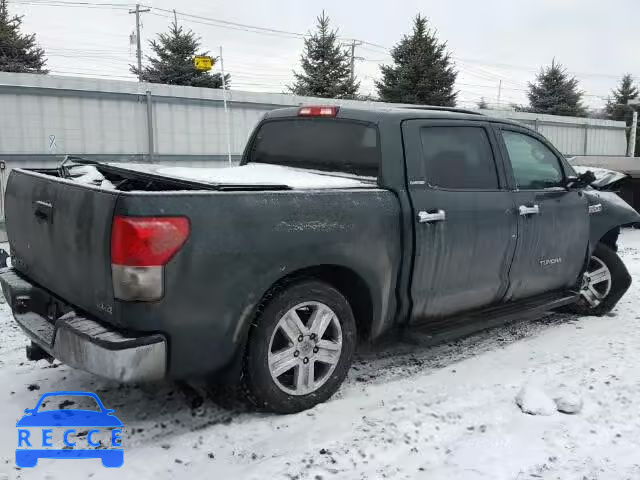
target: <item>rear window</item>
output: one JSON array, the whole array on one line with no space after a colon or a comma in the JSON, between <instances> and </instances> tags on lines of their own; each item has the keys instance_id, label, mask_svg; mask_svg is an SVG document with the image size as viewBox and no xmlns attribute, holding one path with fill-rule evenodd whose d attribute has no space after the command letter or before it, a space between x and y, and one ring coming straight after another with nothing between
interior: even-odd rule
<instances>
[{"instance_id":1,"label":"rear window","mask_svg":"<svg viewBox=\"0 0 640 480\"><path fill-rule=\"evenodd\" d=\"M377 128L369 124L337 119L322 119L294 118L296 119L277 120L265 122L258 131L248 157L248 163L264 163L335 172L341 172L366 176L378 176L380 152Z\"/></svg>"}]
</instances>

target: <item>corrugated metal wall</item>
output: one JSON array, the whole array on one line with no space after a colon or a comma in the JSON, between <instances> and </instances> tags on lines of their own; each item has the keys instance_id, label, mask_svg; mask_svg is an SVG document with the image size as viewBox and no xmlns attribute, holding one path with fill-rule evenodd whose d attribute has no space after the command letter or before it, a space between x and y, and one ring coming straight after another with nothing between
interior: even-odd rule
<instances>
[{"instance_id":1,"label":"corrugated metal wall","mask_svg":"<svg viewBox=\"0 0 640 480\"><path fill-rule=\"evenodd\" d=\"M96 79L5 73L0 71L0 160L5 161L7 169L0 173L2 187L10 168L48 166L57 164L65 154L75 154L108 160L149 161L194 165L226 165L228 142L234 159L241 154L249 134L266 111L276 108L304 104L333 104L373 109L388 108L390 104L370 102L328 100L292 95L228 91L228 114L224 113L223 92L219 90ZM624 155L626 150L625 127L623 122L542 115L493 110L485 113L524 122L545 135L566 155Z\"/></svg>"},{"instance_id":2,"label":"corrugated metal wall","mask_svg":"<svg viewBox=\"0 0 640 480\"><path fill-rule=\"evenodd\" d=\"M213 156L213 160L227 153L227 127L230 133L232 154L240 154L248 135L266 110L285 106L315 103L351 105L374 109L390 105L373 102L335 101L290 95L228 91L229 121L224 114L222 91L218 90L106 80L4 73L0 73L0 156L87 154L144 158L149 152L147 103L150 99L153 130L153 153L157 156ZM566 155L624 155L626 150L624 122L543 115L491 110L490 114L524 122L543 133Z\"/></svg>"}]
</instances>

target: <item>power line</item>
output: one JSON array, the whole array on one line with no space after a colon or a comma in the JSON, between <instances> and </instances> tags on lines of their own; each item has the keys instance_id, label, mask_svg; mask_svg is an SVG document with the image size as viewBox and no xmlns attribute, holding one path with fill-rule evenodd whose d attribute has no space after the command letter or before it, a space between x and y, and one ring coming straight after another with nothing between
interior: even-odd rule
<instances>
[{"instance_id":1,"label":"power line","mask_svg":"<svg viewBox=\"0 0 640 480\"><path fill-rule=\"evenodd\" d=\"M146 11L155 16L166 18L170 18L174 12L187 22L195 23L213 27L224 28L258 34L263 34L285 38L302 39L306 38L311 34L236 22L181 11L177 11L156 7L146 7ZM125 10L134 4L130 3L101 2L74 0L13 0L13 4L39 6L101 8L120 10ZM514 86L503 86L504 89L510 89L514 91L528 91L524 88L519 88L525 83L514 81L504 75L484 70L478 66L472 68L468 67L461 67L470 75L489 80L495 79ZM532 72L539 72L539 67L516 65L507 63L489 62L481 60L452 56L454 60L463 64L468 63L505 69L517 69ZM360 48L386 56L390 56L390 48L380 44L363 40L340 37L341 39L359 43ZM603 74L605 73L569 72L581 77L619 78L621 75ZM496 88L492 86L459 83L459 85L483 88ZM601 99L605 99L608 95L587 94L583 96ZM381 59L362 59L367 62L386 63ZM66 58L64 54L59 53L51 55ZM139 59L141 56L140 49L137 49ZM109 57L115 61L121 58ZM141 36L137 35L138 43Z\"/></svg>"}]
</instances>

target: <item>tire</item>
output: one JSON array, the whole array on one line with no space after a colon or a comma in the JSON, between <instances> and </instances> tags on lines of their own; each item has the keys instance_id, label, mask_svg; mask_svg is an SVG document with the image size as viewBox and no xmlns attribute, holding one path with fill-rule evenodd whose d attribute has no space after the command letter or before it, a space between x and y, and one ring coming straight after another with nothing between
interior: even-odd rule
<instances>
[{"instance_id":1,"label":"tire","mask_svg":"<svg viewBox=\"0 0 640 480\"><path fill-rule=\"evenodd\" d=\"M631 278L624 264L615 251L603 243L599 243L594 251L580 288L581 297L576 303L565 308L568 312L590 316L603 316L612 310L631 285ZM592 281L588 281L592 273L602 270L603 266L610 274L610 285L607 289L605 281L594 283L602 277L595 275ZM594 289L601 295L594 296ZM589 283L595 288L589 289Z\"/></svg>"},{"instance_id":2,"label":"tire","mask_svg":"<svg viewBox=\"0 0 640 480\"><path fill-rule=\"evenodd\" d=\"M249 400L259 409L283 414L303 411L327 400L336 392L344 380L352 362L357 338L355 321L349 304L343 295L329 284L312 279L289 284L275 292L258 308L258 314L250 332L243 367L243 389Z\"/></svg>"}]
</instances>

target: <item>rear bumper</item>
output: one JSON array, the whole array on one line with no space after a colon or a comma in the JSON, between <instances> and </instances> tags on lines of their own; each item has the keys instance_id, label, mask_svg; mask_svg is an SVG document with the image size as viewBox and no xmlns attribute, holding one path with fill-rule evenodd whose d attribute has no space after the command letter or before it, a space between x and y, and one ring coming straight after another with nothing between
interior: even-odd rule
<instances>
[{"instance_id":1,"label":"rear bumper","mask_svg":"<svg viewBox=\"0 0 640 480\"><path fill-rule=\"evenodd\" d=\"M0 272L0 282L5 297L11 308L16 321L31 340L52 356L71 366L103 377L125 382L156 380L165 377L167 369L167 343L165 337L160 334L140 335L126 334L105 325L95 320L79 315L57 298L21 277L12 268ZM57 316L56 311L65 313L54 321Z\"/></svg>"}]
</instances>

